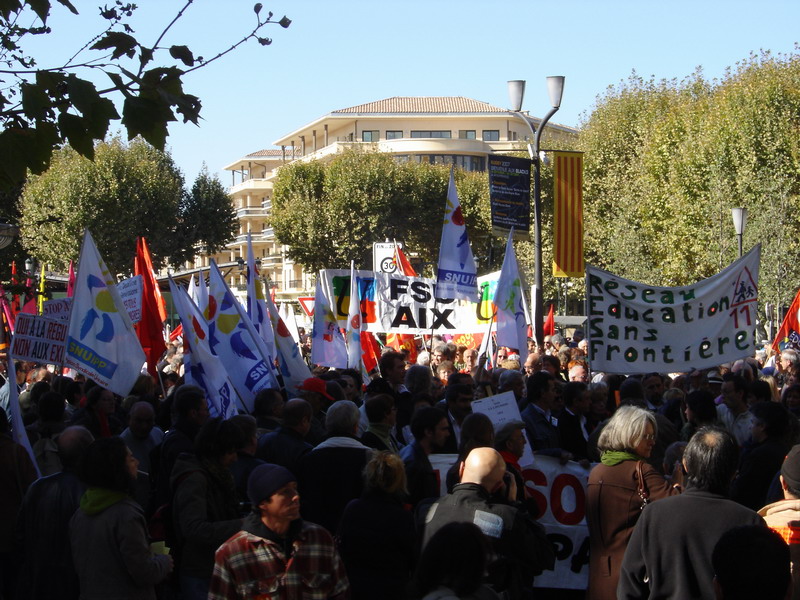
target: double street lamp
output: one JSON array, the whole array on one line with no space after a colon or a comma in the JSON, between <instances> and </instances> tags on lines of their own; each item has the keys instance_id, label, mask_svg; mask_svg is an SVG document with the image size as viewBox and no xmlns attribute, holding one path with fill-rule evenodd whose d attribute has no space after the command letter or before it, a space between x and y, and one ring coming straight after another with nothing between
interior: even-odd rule
<instances>
[{"instance_id":1,"label":"double street lamp","mask_svg":"<svg viewBox=\"0 0 800 600\"><path fill-rule=\"evenodd\" d=\"M552 116L559 110L562 98L565 76L549 76L547 80L548 92L552 108L540 122L538 129L534 128L532 120L526 115L521 112L525 89L525 80L518 80L508 81L508 89L512 112L525 122L529 128L533 137L533 143L527 145L534 172L534 245L535 255L534 278L534 296L533 300L534 312L534 335L538 348L543 347L543 324L544 320L543 309L542 252L541 225L541 187L540 180L541 172L540 139L545 126Z\"/></svg>"}]
</instances>

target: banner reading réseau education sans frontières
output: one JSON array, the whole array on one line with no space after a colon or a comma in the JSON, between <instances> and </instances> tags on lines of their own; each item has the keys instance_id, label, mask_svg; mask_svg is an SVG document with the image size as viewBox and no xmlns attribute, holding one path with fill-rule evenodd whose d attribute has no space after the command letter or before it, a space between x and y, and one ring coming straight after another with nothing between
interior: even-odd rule
<instances>
[{"instance_id":1,"label":"banner reading r\u00e9seau education sans fronti\u00e8res","mask_svg":"<svg viewBox=\"0 0 800 600\"><path fill-rule=\"evenodd\" d=\"M757 308L760 249L759 244L747 254L716 275L692 285L683 287L656 287L621 278L609 272L586 265L586 272L589 360L593 370L628 374L652 372L687 372L694 368L708 368L751 355L754 350L754 332Z\"/></svg>"}]
</instances>

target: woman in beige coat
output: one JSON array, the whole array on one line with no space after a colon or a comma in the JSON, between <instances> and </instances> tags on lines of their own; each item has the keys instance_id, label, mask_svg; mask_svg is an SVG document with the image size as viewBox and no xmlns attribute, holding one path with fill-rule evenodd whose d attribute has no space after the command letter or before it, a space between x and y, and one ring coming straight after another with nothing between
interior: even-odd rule
<instances>
[{"instance_id":1,"label":"woman in beige coat","mask_svg":"<svg viewBox=\"0 0 800 600\"><path fill-rule=\"evenodd\" d=\"M593 600L615 600L620 567L631 534L645 504L680 492L681 475L673 474L677 481L669 481L646 462L655 444L657 429L655 417L649 411L633 406L624 406L619 408L603 429L598 441L602 461L590 472L588 484L587 517L590 539L589 597Z\"/></svg>"}]
</instances>

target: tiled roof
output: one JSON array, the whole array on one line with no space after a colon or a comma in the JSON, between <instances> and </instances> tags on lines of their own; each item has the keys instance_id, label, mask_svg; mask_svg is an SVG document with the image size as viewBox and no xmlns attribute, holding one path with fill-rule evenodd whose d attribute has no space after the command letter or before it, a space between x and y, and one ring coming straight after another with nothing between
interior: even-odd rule
<instances>
[{"instance_id":1,"label":"tiled roof","mask_svg":"<svg viewBox=\"0 0 800 600\"><path fill-rule=\"evenodd\" d=\"M282 157L284 154L284 151L280 149L263 149L258 151L250 153L243 158L258 157ZM285 153L287 155L291 155L291 148L286 148ZM298 148L295 154L299 156L300 152Z\"/></svg>"},{"instance_id":2,"label":"tiled roof","mask_svg":"<svg viewBox=\"0 0 800 600\"><path fill-rule=\"evenodd\" d=\"M407 114L414 114L429 113L433 114L448 113L508 113L506 109L500 108L481 101L463 97L394 97L333 111L331 115L356 113L363 114L373 113L384 114L390 113Z\"/></svg>"}]
</instances>

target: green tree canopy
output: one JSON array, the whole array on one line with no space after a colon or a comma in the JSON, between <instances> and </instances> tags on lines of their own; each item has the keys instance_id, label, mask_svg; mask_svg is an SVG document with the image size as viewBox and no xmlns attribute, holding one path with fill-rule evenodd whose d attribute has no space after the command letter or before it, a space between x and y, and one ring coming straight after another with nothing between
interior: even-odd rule
<instances>
[{"instance_id":1,"label":"green tree canopy","mask_svg":"<svg viewBox=\"0 0 800 600\"><path fill-rule=\"evenodd\" d=\"M21 201L21 233L23 246L40 261L64 270L70 260L77 259L84 228L89 228L107 264L114 273L131 271L137 235L146 237L156 265L162 264L168 259L175 265L193 255L196 243L215 250L232 238L235 225L235 215L230 199L207 173L201 173L190 194L185 192L183 177L169 156L138 138L128 145L118 139L96 145L94 161L87 160L67 145L55 153L51 168L41 175L31 177L23 189ZM204 219L214 219L216 223L206 223Z\"/></svg>"},{"instance_id":2,"label":"green tree canopy","mask_svg":"<svg viewBox=\"0 0 800 600\"><path fill-rule=\"evenodd\" d=\"M737 246L729 209L740 206L749 209L744 241L745 250L762 242L761 300L787 304L800 282L800 242L795 234L800 221L800 55L773 55L766 52L735 64L720 80L707 81L699 71L681 81L647 81L635 75L602 95L584 124L579 146L586 153L584 185L586 246L587 261L623 276L655 285L684 285L711 275L736 258Z\"/></svg>"},{"instance_id":3,"label":"green tree canopy","mask_svg":"<svg viewBox=\"0 0 800 600\"><path fill-rule=\"evenodd\" d=\"M289 255L308 270L316 271L322 268L345 268L353 259L358 267L368 267L371 263L372 244L387 239L401 241L425 263L435 264L438 258L444 207L449 177L449 167L408 162L399 164L390 154L370 152L346 151L328 163L296 161L280 169L275 182L270 221L279 240L290 246ZM476 257L488 254L488 245L493 239L490 234L487 174L456 171L456 181L461 204Z\"/></svg>"},{"instance_id":4,"label":"green tree canopy","mask_svg":"<svg viewBox=\"0 0 800 600\"><path fill-rule=\"evenodd\" d=\"M121 120L130 140L139 135L160 150L165 146L168 125L180 116L184 122L199 123L201 100L183 90L183 76L216 61L250 39L268 46L272 41L258 34L266 24L276 24L286 28L292 22L286 17L274 21L272 12L263 15L261 2L254 5L255 22L251 31L226 49L213 50L207 59L195 54L187 45L167 43L169 29L183 16L194 0L187 0L175 16L166 18L163 32L147 44L134 38L133 15L137 5L118 0L101 8L100 14L107 22L106 29L77 48L77 52L49 64L39 64L38 57L27 55L26 44L31 37L51 34L47 20L54 3L49 0L0 0L0 157L0 189L22 184L28 170L40 175L47 169L54 149L66 141L84 157L93 158L95 140L104 140L112 120ZM99 90L87 77L91 73L102 73L108 77L108 87ZM59 4L77 15L78 11L69 0L57 0ZM121 114L111 97L121 101Z\"/></svg>"}]
</instances>

